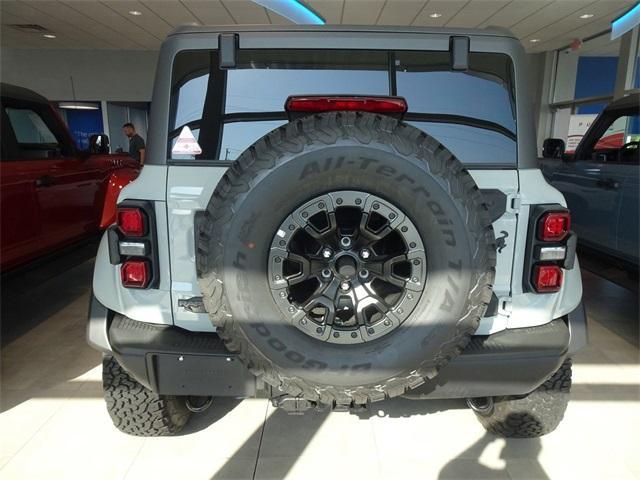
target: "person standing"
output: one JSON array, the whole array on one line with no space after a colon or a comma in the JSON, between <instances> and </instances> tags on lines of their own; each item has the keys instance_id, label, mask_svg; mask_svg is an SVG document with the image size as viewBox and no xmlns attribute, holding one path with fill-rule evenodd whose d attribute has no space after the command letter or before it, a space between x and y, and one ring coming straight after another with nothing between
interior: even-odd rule
<instances>
[{"instance_id":1,"label":"person standing","mask_svg":"<svg viewBox=\"0 0 640 480\"><path fill-rule=\"evenodd\" d=\"M125 135L129 138L129 154L138 161L139 161L141 166L144 164L145 158L145 142L143 138L136 132L135 126L131 123L125 123L123 126L123 131Z\"/></svg>"}]
</instances>

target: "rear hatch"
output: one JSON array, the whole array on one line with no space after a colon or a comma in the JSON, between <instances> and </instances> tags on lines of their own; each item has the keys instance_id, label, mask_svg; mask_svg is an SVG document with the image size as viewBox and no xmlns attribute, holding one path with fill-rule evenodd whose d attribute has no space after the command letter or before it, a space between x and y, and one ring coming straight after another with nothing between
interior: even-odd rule
<instances>
[{"instance_id":1,"label":"rear hatch","mask_svg":"<svg viewBox=\"0 0 640 480\"><path fill-rule=\"evenodd\" d=\"M185 306L185 300L200 296L196 273L196 246L194 240L194 217L205 208L223 173L247 147L270 131L290 121L283 105L290 95L359 95L404 97L409 107L402 120L430 134L446 147L468 168L490 205L496 236L498 259L493 301L480 328L482 333L500 330L507 324L508 312L500 307L510 295L517 219L515 207L518 188L516 126L516 113L511 58L505 54L470 52L468 70L453 71L449 51L354 50L336 49L239 49L235 68L221 70L217 50L192 50L178 53L173 64L168 151L169 162L167 200L171 272L171 291L175 325L192 330L213 330L207 314Z\"/></svg>"}]
</instances>

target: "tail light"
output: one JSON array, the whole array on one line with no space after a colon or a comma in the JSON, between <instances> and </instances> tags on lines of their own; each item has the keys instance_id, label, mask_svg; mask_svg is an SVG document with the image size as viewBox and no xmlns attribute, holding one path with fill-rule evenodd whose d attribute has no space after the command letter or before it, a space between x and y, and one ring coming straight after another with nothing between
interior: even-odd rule
<instances>
[{"instance_id":1,"label":"tail light","mask_svg":"<svg viewBox=\"0 0 640 480\"><path fill-rule=\"evenodd\" d=\"M526 252L524 286L525 291L532 291L538 293L550 293L557 292L561 289L563 280L563 269L570 269L574 266L577 237L570 230L571 223L570 212L565 208L559 205L538 205L532 206L529 227L530 232Z\"/></svg>"},{"instance_id":2,"label":"tail light","mask_svg":"<svg viewBox=\"0 0 640 480\"><path fill-rule=\"evenodd\" d=\"M149 263L147 260L126 260L121 267L121 277L123 286L130 288L146 288L148 285L151 277Z\"/></svg>"},{"instance_id":3,"label":"tail light","mask_svg":"<svg viewBox=\"0 0 640 480\"><path fill-rule=\"evenodd\" d=\"M561 241L568 235L570 228L570 215L568 211L563 211L561 212L551 212L545 213L539 222L538 233L538 238L543 241L548 242Z\"/></svg>"},{"instance_id":4,"label":"tail light","mask_svg":"<svg viewBox=\"0 0 640 480\"><path fill-rule=\"evenodd\" d=\"M112 265L120 265L121 282L124 287L141 289L152 288L157 288L159 284L159 266L157 246L157 237L154 206L152 202L136 200L126 200L117 206L116 223L107 229L110 261Z\"/></svg>"},{"instance_id":5,"label":"tail light","mask_svg":"<svg viewBox=\"0 0 640 480\"><path fill-rule=\"evenodd\" d=\"M557 265L538 265L534 267L534 272L533 276L535 289L539 293L550 293L559 291L562 285L563 275L562 269Z\"/></svg>"},{"instance_id":6,"label":"tail light","mask_svg":"<svg viewBox=\"0 0 640 480\"><path fill-rule=\"evenodd\" d=\"M311 96L290 96L285 103L286 112L315 113L334 111L356 111L385 114L390 115L401 115L406 113L408 107L406 101L403 97L381 96L329 96L315 95Z\"/></svg>"},{"instance_id":7,"label":"tail light","mask_svg":"<svg viewBox=\"0 0 640 480\"><path fill-rule=\"evenodd\" d=\"M146 223L145 214L143 210L139 208L123 207L119 207L117 210L117 225L125 236L134 237L142 237L146 231Z\"/></svg>"}]
</instances>

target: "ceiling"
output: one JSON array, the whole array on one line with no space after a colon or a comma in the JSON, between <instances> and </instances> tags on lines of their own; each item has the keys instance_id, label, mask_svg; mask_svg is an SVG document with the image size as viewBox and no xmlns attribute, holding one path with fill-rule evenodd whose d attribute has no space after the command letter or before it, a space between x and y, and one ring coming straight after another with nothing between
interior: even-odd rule
<instances>
[{"instance_id":1,"label":"ceiling","mask_svg":"<svg viewBox=\"0 0 640 480\"><path fill-rule=\"evenodd\" d=\"M87 0L0 0L0 46L18 48L158 50L162 40L171 29L182 24L287 24L288 20L248 0L121 0L109 1ZM328 24L357 24L465 27L470 28L493 26L507 27L518 37L529 52L540 52L564 47L577 38L582 39L607 30L612 20L634 5L635 1L600 0L332 0L306 0L307 4L326 19ZM16 29L13 24L34 24L46 28L44 32L27 32ZM55 38L44 38L45 33L55 34ZM594 15L586 19L580 15Z\"/></svg>"}]
</instances>

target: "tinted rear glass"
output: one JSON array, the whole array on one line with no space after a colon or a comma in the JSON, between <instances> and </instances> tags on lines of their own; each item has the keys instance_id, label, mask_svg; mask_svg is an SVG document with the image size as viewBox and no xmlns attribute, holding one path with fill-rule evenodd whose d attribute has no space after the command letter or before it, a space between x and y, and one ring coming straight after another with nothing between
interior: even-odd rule
<instances>
[{"instance_id":1,"label":"tinted rear glass","mask_svg":"<svg viewBox=\"0 0 640 480\"><path fill-rule=\"evenodd\" d=\"M282 111L286 98L293 93L314 94L348 94L355 93L354 88L360 94L388 95L388 56L383 52L374 52L314 50L281 51L241 50L239 54L239 68L228 70L225 109L225 113Z\"/></svg>"},{"instance_id":2,"label":"tinted rear glass","mask_svg":"<svg viewBox=\"0 0 640 480\"><path fill-rule=\"evenodd\" d=\"M407 98L409 110L404 120L436 138L466 165L516 166L516 127L511 62L508 56L500 54L470 53L470 71L450 71L448 52L401 52L353 50L239 50L238 66L234 69L219 70L216 51L188 51L177 54L173 72L168 154L172 160L234 160L254 142L270 131L288 122L284 104L287 96L310 94L398 95ZM203 150L201 155L194 156L171 153L177 138L185 126L191 130Z\"/></svg>"},{"instance_id":3,"label":"tinted rear glass","mask_svg":"<svg viewBox=\"0 0 640 480\"><path fill-rule=\"evenodd\" d=\"M396 58L397 94L406 98L410 112L421 113L437 113L464 116L496 123L515 133L515 111L510 88L510 58L504 55L475 53L470 55L470 67L469 72L449 71L449 52L398 52Z\"/></svg>"}]
</instances>

